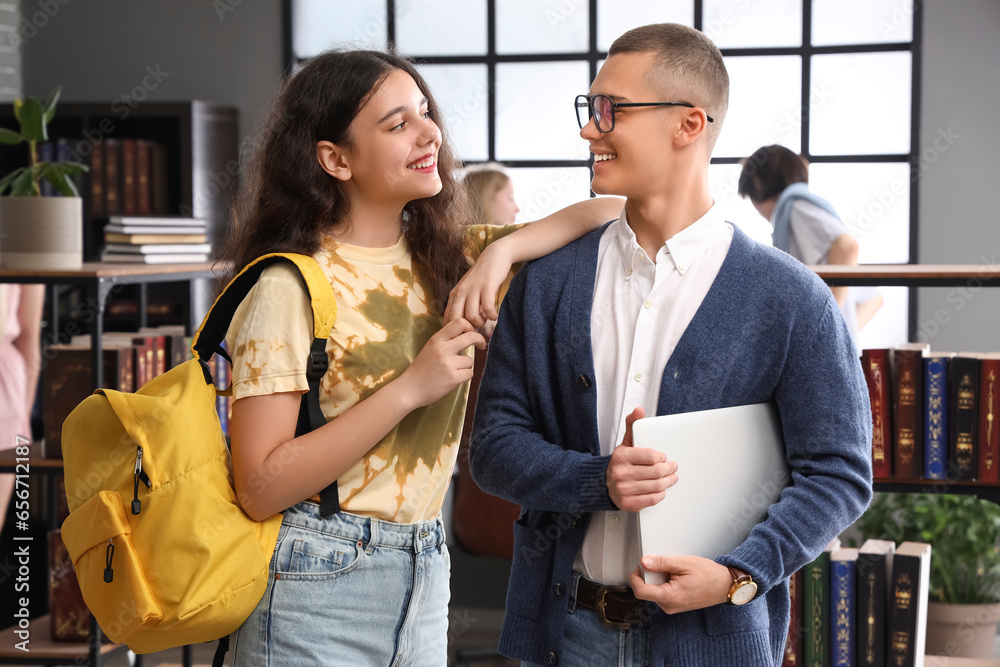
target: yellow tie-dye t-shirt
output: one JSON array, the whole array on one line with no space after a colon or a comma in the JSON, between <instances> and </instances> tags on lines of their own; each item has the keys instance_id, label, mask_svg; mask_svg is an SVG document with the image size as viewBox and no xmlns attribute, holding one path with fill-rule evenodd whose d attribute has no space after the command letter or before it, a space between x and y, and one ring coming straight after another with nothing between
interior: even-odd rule
<instances>
[{"instance_id":1,"label":"yellow tie-dye t-shirt","mask_svg":"<svg viewBox=\"0 0 1000 667\"><path fill-rule=\"evenodd\" d=\"M404 236L392 248L367 248L327 240L315 256L334 289L338 308L336 322L326 347L330 367L321 383L320 407L328 421L335 418L403 373L431 336L443 326L441 315L428 303L423 278L413 266ZM411 412L337 481L342 510L400 524L432 519L439 515L455 463L466 409L468 383L463 383L438 401ZM232 388L234 399L283 392L308 392L305 370L312 337L312 314L308 295L296 270L288 264L268 266L236 312L225 339L233 357ZM468 258L475 259L486 245L516 230L518 226L476 226L467 227Z\"/></svg>"}]
</instances>

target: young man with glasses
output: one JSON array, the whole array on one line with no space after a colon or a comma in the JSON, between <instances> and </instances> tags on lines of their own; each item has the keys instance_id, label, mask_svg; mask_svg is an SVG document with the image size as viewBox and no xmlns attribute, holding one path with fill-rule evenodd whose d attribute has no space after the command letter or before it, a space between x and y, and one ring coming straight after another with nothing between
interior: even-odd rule
<instances>
[{"instance_id":1,"label":"young man with glasses","mask_svg":"<svg viewBox=\"0 0 1000 667\"><path fill-rule=\"evenodd\" d=\"M510 286L492 343L479 400L470 457L472 475L485 490L518 503L524 510L515 525L515 550L500 651L531 664L606 665L760 666L780 664L789 618L788 576L809 562L865 509L871 497L871 419L864 379L846 327L829 289L810 270L783 253L754 242L722 218L709 193L707 167L728 107L728 76L719 50L703 34L681 25L663 24L634 29L616 40L588 95L576 99L582 135L595 155L593 191L627 196L622 218L523 269ZM638 571L637 511L661 500L684 471L653 450L631 447L631 423L645 415L687 412L774 400L781 417L793 482L740 546L714 560L691 556L642 558L643 568L670 574L666 585L646 585Z\"/></svg>"}]
</instances>

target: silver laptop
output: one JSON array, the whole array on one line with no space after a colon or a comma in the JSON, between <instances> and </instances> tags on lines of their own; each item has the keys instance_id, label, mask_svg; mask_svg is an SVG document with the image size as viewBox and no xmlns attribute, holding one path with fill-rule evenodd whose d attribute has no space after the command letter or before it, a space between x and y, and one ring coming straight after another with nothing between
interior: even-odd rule
<instances>
[{"instance_id":1,"label":"silver laptop","mask_svg":"<svg viewBox=\"0 0 1000 667\"><path fill-rule=\"evenodd\" d=\"M713 559L732 550L744 541L753 527L767 517L768 508L791 481L777 408L772 402L646 418L633 423L634 445L663 451L669 460L678 461L678 481L658 504L639 511L639 539L641 555L694 555ZM662 573L645 572L645 581L652 584L665 583Z\"/></svg>"}]
</instances>

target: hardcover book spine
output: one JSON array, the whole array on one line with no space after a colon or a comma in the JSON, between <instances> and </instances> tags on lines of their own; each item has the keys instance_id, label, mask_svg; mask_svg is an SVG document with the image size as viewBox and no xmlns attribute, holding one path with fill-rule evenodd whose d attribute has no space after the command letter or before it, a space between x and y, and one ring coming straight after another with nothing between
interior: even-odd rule
<instances>
[{"instance_id":1,"label":"hardcover book spine","mask_svg":"<svg viewBox=\"0 0 1000 667\"><path fill-rule=\"evenodd\" d=\"M123 138L121 142L121 187L120 191L121 199L121 210L126 215L135 215L137 211L136 201L137 197L136 168L136 151L135 138Z\"/></svg>"},{"instance_id":2,"label":"hardcover book spine","mask_svg":"<svg viewBox=\"0 0 1000 667\"><path fill-rule=\"evenodd\" d=\"M782 667L800 667L803 663L803 653L802 638L804 634L802 624L804 616L803 612L804 594L803 588L804 584L803 570L799 570L789 578L790 608L790 621L786 641Z\"/></svg>"},{"instance_id":3,"label":"hardcover book spine","mask_svg":"<svg viewBox=\"0 0 1000 667\"><path fill-rule=\"evenodd\" d=\"M42 372L41 382L44 405L43 417L46 458L62 458L61 445L62 423L75 407L92 393L90 348L63 348L59 346L50 346L46 352L49 360ZM103 353L105 388L120 390L119 381L125 374L121 369L125 355L130 351L126 348L104 348Z\"/></svg>"},{"instance_id":4,"label":"hardcover book spine","mask_svg":"<svg viewBox=\"0 0 1000 667\"><path fill-rule=\"evenodd\" d=\"M918 351L897 349L893 351L892 357L893 363L892 375L894 392L892 397L894 418L893 425L894 477L904 479L918 479L923 471L923 461L922 424L920 423L918 406L922 406L922 356Z\"/></svg>"},{"instance_id":5,"label":"hardcover book spine","mask_svg":"<svg viewBox=\"0 0 1000 667\"><path fill-rule=\"evenodd\" d=\"M138 215L150 215L152 211L150 185L150 159L149 142L142 140L136 140L136 166L137 188L136 207Z\"/></svg>"},{"instance_id":6,"label":"hardcover book spine","mask_svg":"<svg viewBox=\"0 0 1000 667\"><path fill-rule=\"evenodd\" d=\"M982 359L980 370L981 378L979 397L979 418L978 473L977 478L980 483L989 484L1000 484L1000 460L998 460L998 442L1000 438L1000 389L1000 358Z\"/></svg>"},{"instance_id":7,"label":"hardcover book spine","mask_svg":"<svg viewBox=\"0 0 1000 667\"><path fill-rule=\"evenodd\" d=\"M952 360L951 371L951 390L950 403L952 414L950 418L951 426L951 436L949 442L949 475L951 479L959 481L973 481L976 473L976 445L977 427L976 412L977 404L979 359L968 357L956 357Z\"/></svg>"},{"instance_id":8,"label":"hardcover book spine","mask_svg":"<svg viewBox=\"0 0 1000 667\"><path fill-rule=\"evenodd\" d=\"M886 558L885 554L875 554L861 553L858 558L856 572L857 626L857 642L858 664L867 667L886 667L885 645L886 623L886 589L887 585Z\"/></svg>"},{"instance_id":9,"label":"hardcover book spine","mask_svg":"<svg viewBox=\"0 0 1000 667\"><path fill-rule=\"evenodd\" d=\"M52 163L56 161L55 152L55 148L52 142L45 142L38 144L37 148L38 152L38 157L41 162ZM40 179L40 195L49 197L56 196L57 192L54 186L47 179Z\"/></svg>"},{"instance_id":10,"label":"hardcover book spine","mask_svg":"<svg viewBox=\"0 0 1000 667\"><path fill-rule=\"evenodd\" d=\"M216 380L216 387L221 390L225 390L229 385L229 366L227 361L223 358L221 354L214 355L215 365L215 371L214 376ZM227 397L221 394L217 395L216 406L222 431L224 435L229 436L229 409Z\"/></svg>"},{"instance_id":11,"label":"hardcover book spine","mask_svg":"<svg viewBox=\"0 0 1000 667\"><path fill-rule=\"evenodd\" d=\"M892 606L891 625L889 629L891 633L891 664L895 667L914 667L916 655L914 650L915 638L915 628L919 590L919 559L897 554L894 558L893 567Z\"/></svg>"},{"instance_id":12,"label":"hardcover book spine","mask_svg":"<svg viewBox=\"0 0 1000 667\"><path fill-rule=\"evenodd\" d=\"M59 641L86 642L89 636L91 616L82 595L71 559L61 537L61 530L53 530L48 533L49 561L49 607L51 640Z\"/></svg>"},{"instance_id":13,"label":"hardcover book spine","mask_svg":"<svg viewBox=\"0 0 1000 667\"><path fill-rule=\"evenodd\" d=\"M805 586L805 603L804 608L805 628L804 654L806 667L829 667L830 661L829 638L830 634L829 617L830 605L829 598L830 574L829 553L825 551L806 567Z\"/></svg>"},{"instance_id":14,"label":"hardcover book spine","mask_svg":"<svg viewBox=\"0 0 1000 667\"><path fill-rule=\"evenodd\" d=\"M928 479L942 479L946 478L948 439L948 360L943 357L925 359L925 399L924 422L925 440L924 477Z\"/></svg>"},{"instance_id":15,"label":"hardcover book spine","mask_svg":"<svg viewBox=\"0 0 1000 667\"><path fill-rule=\"evenodd\" d=\"M873 429L873 449L872 453L873 473L874 478L887 478L892 476L891 433L887 354L887 349L867 349L862 351L862 365L869 392L872 411Z\"/></svg>"},{"instance_id":16,"label":"hardcover book spine","mask_svg":"<svg viewBox=\"0 0 1000 667\"><path fill-rule=\"evenodd\" d=\"M88 175L90 186L89 204L90 208L90 217L95 218L103 217L107 214L105 188L104 144L96 141L92 146L92 151L90 157L90 171Z\"/></svg>"},{"instance_id":17,"label":"hardcover book spine","mask_svg":"<svg viewBox=\"0 0 1000 667\"><path fill-rule=\"evenodd\" d=\"M831 600L832 650L834 667L855 667L855 620L854 563L850 561L841 561L833 560L831 564Z\"/></svg>"},{"instance_id":18,"label":"hardcover book spine","mask_svg":"<svg viewBox=\"0 0 1000 667\"><path fill-rule=\"evenodd\" d=\"M105 152L104 156L105 168L106 211L108 215L116 215L121 213L120 180L120 144L118 140L108 138L105 142Z\"/></svg>"}]
</instances>

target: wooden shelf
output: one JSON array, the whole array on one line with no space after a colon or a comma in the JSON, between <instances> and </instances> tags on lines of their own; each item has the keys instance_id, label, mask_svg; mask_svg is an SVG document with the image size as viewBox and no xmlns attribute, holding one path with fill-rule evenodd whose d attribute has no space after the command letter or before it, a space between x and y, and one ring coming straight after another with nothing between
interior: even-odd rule
<instances>
[{"instance_id":1,"label":"wooden shelf","mask_svg":"<svg viewBox=\"0 0 1000 667\"><path fill-rule=\"evenodd\" d=\"M224 262L204 262L200 263L151 265L147 264L97 263L84 263L81 269L43 270L0 268L0 282L41 282L53 284L100 280L127 280L133 278L148 282L150 278L164 277L168 280L184 280L183 275L198 274L194 277L212 277L223 272L227 266Z\"/></svg>"},{"instance_id":2,"label":"wooden shelf","mask_svg":"<svg viewBox=\"0 0 1000 667\"><path fill-rule=\"evenodd\" d=\"M26 461L32 474L62 474L63 468L63 459L45 458L43 454L43 447L44 441L35 441L29 444L29 455ZM14 449L0 450L0 474L17 472L18 459L23 458L17 456Z\"/></svg>"},{"instance_id":3,"label":"wooden shelf","mask_svg":"<svg viewBox=\"0 0 1000 667\"><path fill-rule=\"evenodd\" d=\"M16 644L22 640L15 634L14 625L0 632L0 664L21 665L70 665L85 664L89 659L89 645L85 642L58 642L51 640L51 620L48 614L30 620L30 640L28 653L16 648ZM128 648L123 644L106 643L101 645L99 652L102 657L118 650Z\"/></svg>"},{"instance_id":4,"label":"wooden shelf","mask_svg":"<svg viewBox=\"0 0 1000 667\"><path fill-rule=\"evenodd\" d=\"M875 491L886 492L940 494L973 495L1000 504L1000 486L994 485L985 485L975 482L957 482L948 480L875 478L873 485Z\"/></svg>"},{"instance_id":5,"label":"wooden shelf","mask_svg":"<svg viewBox=\"0 0 1000 667\"><path fill-rule=\"evenodd\" d=\"M926 655L924 663L925 667L996 667L1000 666L1000 659L978 659L940 656L934 655Z\"/></svg>"},{"instance_id":6,"label":"wooden shelf","mask_svg":"<svg viewBox=\"0 0 1000 667\"><path fill-rule=\"evenodd\" d=\"M810 265L810 269L831 286L844 286L849 285L866 286L946 287L967 285L971 286L1000 285L1000 265L920 265L852 265Z\"/></svg>"}]
</instances>

